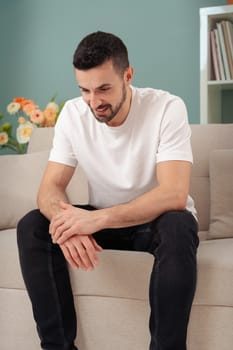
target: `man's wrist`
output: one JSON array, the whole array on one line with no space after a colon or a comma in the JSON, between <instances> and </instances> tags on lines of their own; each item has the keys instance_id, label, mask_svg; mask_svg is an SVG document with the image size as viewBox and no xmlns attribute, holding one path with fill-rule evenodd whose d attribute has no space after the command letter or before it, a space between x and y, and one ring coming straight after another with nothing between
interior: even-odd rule
<instances>
[{"instance_id":1,"label":"man's wrist","mask_svg":"<svg viewBox=\"0 0 233 350\"><path fill-rule=\"evenodd\" d=\"M102 209L96 210L97 218L97 224L98 230L100 230L104 229L109 228L111 224L110 221L110 212L109 208L106 208Z\"/></svg>"}]
</instances>

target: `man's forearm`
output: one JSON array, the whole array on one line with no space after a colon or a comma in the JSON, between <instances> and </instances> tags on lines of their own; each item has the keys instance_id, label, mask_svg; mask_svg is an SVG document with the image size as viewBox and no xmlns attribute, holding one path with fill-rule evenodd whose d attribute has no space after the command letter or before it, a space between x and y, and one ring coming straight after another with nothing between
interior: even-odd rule
<instances>
[{"instance_id":1,"label":"man's forearm","mask_svg":"<svg viewBox=\"0 0 233 350\"><path fill-rule=\"evenodd\" d=\"M67 197L65 193L57 188L55 187L56 188L45 189L47 190L40 189L39 193L38 194L37 201L38 207L43 215L50 221L61 209L59 203L62 201L67 203L69 202Z\"/></svg>"},{"instance_id":2,"label":"man's forearm","mask_svg":"<svg viewBox=\"0 0 233 350\"><path fill-rule=\"evenodd\" d=\"M191 168L191 163L184 161L168 161L159 163L157 167L157 176L158 186L133 200L125 204L115 206L111 208L102 209L99 215L103 218L102 227L116 228L132 226L142 224L153 220L165 212L173 210L180 210L185 209L189 190L189 183Z\"/></svg>"},{"instance_id":3,"label":"man's forearm","mask_svg":"<svg viewBox=\"0 0 233 350\"><path fill-rule=\"evenodd\" d=\"M169 191L157 189L154 189L137 198L134 200L127 203L100 210L99 214L103 219L103 227L114 228L127 227L142 224L153 220L160 215L170 210L181 210L185 208L187 198L186 194L179 193L175 191Z\"/></svg>"}]
</instances>

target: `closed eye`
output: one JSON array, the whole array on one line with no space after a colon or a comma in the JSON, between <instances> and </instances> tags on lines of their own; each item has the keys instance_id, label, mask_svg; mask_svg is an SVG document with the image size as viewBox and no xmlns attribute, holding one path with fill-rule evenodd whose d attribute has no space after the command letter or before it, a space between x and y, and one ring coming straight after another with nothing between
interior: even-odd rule
<instances>
[{"instance_id":1,"label":"closed eye","mask_svg":"<svg viewBox=\"0 0 233 350\"><path fill-rule=\"evenodd\" d=\"M84 93L89 93L89 90L84 88L80 87L81 92Z\"/></svg>"},{"instance_id":2,"label":"closed eye","mask_svg":"<svg viewBox=\"0 0 233 350\"><path fill-rule=\"evenodd\" d=\"M109 91L112 87L112 86L108 84L104 84L100 86L95 89L95 92L104 92ZM91 93L89 92L91 91L86 88L79 86L80 89L82 93L86 93L84 94Z\"/></svg>"},{"instance_id":3,"label":"closed eye","mask_svg":"<svg viewBox=\"0 0 233 350\"><path fill-rule=\"evenodd\" d=\"M109 85L108 87L101 87L100 86L99 91L106 91L110 90L110 89Z\"/></svg>"}]
</instances>

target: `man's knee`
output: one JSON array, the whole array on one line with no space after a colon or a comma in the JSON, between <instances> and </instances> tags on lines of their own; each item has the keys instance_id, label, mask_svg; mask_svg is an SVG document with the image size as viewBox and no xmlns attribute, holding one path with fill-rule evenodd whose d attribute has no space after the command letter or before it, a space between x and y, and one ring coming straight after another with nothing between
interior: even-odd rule
<instances>
[{"instance_id":1,"label":"man's knee","mask_svg":"<svg viewBox=\"0 0 233 350\"><path fill-rule=\"evenodd\" d=\"M171 211L164 214L159 218L158 223L158 230L160 234L160 239L162 244L166 246L171 252L179 252L186 251L188 247L196 248L198 245L198 238L197 234L198 230L198 226L196 220L191 213L186 210L181 211Z\"/></svg>"},{"instance_id":2,"label":"man's knee","mask_svg":"<svg viewBox=\"0 0 233 350\"><path fill-rule=\"evenodd\" d=\"M20 246L26 242L28 242L36 235L40 232L41 232L43 236L43 232L46 236L48 233L49 225L49 221L42 215L38 209L36 209L29 212L24 216L20 219L17 225L17 241L19 246Z\"/></svg>"}]
</instances>

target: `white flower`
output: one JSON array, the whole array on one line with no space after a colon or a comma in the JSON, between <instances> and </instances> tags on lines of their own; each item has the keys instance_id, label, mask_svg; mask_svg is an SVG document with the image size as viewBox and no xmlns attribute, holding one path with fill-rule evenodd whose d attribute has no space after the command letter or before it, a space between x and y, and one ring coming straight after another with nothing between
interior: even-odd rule
<instances>
[{"instance_id":1,"label":"white flower","mask_svg":"<svg viewBox=\"0 0 233 350\"><path fill-rule=\"evenodd\" d=\"M8 139L8 134L7 133L3 131L4 132L0 132L0 144L1 146L7 144L9 137Z\"/></svg>"},{"instance_id":2,"label":"white flower","mask_svg":"<svg viewBox=\"0 0 233 350\"><path fill-rule=\"evenodd\" d=\"M21 105L20 104L16 102L14 102L10 103L7 107L7 112L10 114L14 114L19 111L19 110L21 107Z\"/></svg>"},{"instance_id":3,"label":"white flower","mask_svg":"<svg viewBox=\"0 0 233 350\"><path fill-rule=\"evenodd\" d=\"M27 123L21 124L19 125L16 131L16 136L17 140L20 144L24 144L28 142L29 142L34 125L30 122L25 122Z\"/></svg>"},{"instance_id":4,"label":"white flower","mask_svg":"<svg viewBox=\"0 0 233 350\"><path fill-rule=\"evenodd\" d=\"M46 107L46 110L48 108L54 110L57 114L59 110L59 106L54 102L49 102Z\"/></svg>"}]
</instances>

